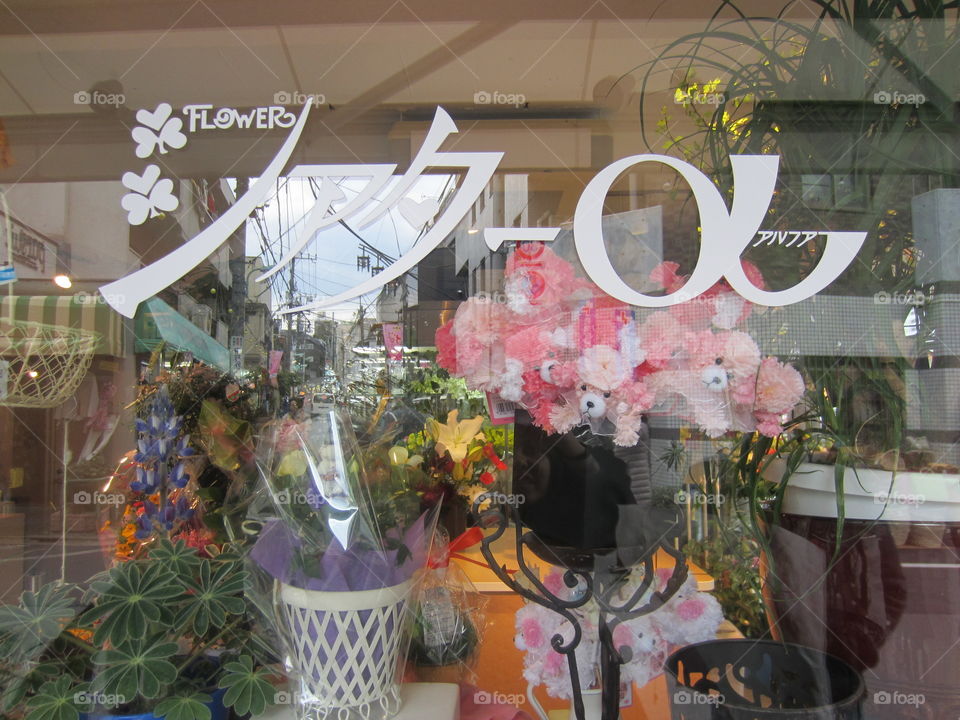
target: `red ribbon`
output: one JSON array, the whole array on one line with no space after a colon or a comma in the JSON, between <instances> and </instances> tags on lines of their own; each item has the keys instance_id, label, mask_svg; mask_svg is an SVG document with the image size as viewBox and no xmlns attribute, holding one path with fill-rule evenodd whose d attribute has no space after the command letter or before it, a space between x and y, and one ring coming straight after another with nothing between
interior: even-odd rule
<instances>
[{"instance_id":1,"label":"red ribbon","mask_svg":"<svg viewBox=\"0 0 960 720\"><path fill-rule=\"evenodd\" d=\"M438 553L436 557L428 560L428 567L434 569L447 567L451 558L475 564L482 567L488 567L487 563L479 561L461 554L459 551L465 550L478 544L483 540L484 536L483 530L478 525L468 529L450 542L442 555ZM517 570L506 570L507 573L513 574Z\"/></svg>"}]
</instances>

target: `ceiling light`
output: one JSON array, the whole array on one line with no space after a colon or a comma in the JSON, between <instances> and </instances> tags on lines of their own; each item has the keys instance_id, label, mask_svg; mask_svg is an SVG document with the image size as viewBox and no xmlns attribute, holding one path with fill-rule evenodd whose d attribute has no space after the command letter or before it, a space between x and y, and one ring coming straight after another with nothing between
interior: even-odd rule
<instances>
[{"instance_id":1,"label":"ceiling light","mask_svg":"<svg viewBox=\"0 0 960 720\"><path fill-rule=\"evenodd\" d=\"M68 289L72 287L72 282L71 278L67 275L63 274L59 274L53 277L53 281L56 285L64 289Z\"/></svg>"},{"instance_id":2,"label":"ceiling light","mask_svg":"<svg viewBox=\"0 0 960 720\"><path fill-rule=\"evenodd\" d=\"M472 226L468 229L467 233L471 235L477 234L479 232L479 228L476 227L476 226Z\"/></svg>"}]
</instances>

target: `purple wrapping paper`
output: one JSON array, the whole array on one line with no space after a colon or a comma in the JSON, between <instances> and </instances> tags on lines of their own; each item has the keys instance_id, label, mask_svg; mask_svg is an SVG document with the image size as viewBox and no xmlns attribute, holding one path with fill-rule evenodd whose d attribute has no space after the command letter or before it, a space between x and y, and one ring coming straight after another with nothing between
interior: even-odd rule
<instances>
[{"instance_id":1,"label":"purple wrapping paper","mask_svg":"<svg viewBox=\"0 0 960 720\"><path fill-rule=\"evenodd\" d=\"M321 556L321 577L310 577L295 565L296 554L310 551L303 548L303 542L280 520L274 519L265 524L250 554L252 560L270 575L285 584L304 589L334 592L369 590L396 585L409 579L416 570L425 564L428 550L424 514L401 535L397 528L386 533L387 538L400 540L412 554L398 566L397 557L399 550L345 549L335 540L324 550L314 551Z\"/></svg>"}]
</instances>

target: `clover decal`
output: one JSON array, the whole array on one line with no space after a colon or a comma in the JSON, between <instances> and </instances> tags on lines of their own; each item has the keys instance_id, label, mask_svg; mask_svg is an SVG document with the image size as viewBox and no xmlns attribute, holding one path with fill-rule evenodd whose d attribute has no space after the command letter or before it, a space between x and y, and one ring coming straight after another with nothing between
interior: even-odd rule
<instances>
[{"instance_id":1,"label":"clover decal","mask_svg":"<svg viewBox=\"0 0 960 720\"><path fill-rule=\"evenodd\" d=\"M153 112L141 108L136 115L136 119L140 126L135 127L131 132L133 140L137 143L136 154L138 158L148 158L155 150L162 154L166 154L169 148L178 149L183 148L187 142L187 136L182 132L183 122L180 118L172 118L172 106L165 102L159 104Z\"/></svg>"},{"instance_id":2,"label":"clover decal","mask_svg":"<svg viewBox=\"0 0 960 720\"><path fill-rule=\"evenodd\" d=\"M173 181L167 178L160 179L160 170L157 165L151 164L146 167L142 175L137 175L132 172L126 172L122 177L121 184L133 192L125 194L121 201L121 205L128 213L128 223L132 225L139 225L143 223L149 218L158 215L160 211L167 212L172 211L178 207L180 201L173 193Z\"/></svg>"}]
</instances>

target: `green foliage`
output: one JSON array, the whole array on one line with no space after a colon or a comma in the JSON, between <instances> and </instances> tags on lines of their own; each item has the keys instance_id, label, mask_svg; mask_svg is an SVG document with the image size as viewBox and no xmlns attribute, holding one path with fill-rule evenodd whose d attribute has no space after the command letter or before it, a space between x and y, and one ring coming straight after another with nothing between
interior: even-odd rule
<instances>
[{"instance_id":1,"label":"green foliage","mask_svg":"<svg viewBox=\"0 0 960 720\"><path fill-rule=\"evenodd\" d=\"M412 371L405 382L401 383L401 391L415 409L425 415L444 419L450 410L457 409L461 417L469 417L485 413L485 401L483 392L469 390L463 378L451 376L447 370L437 367L428 367Z\"/></svg>"},{"instance_id":2,"label":"green foliage","mask_svg":"<svg viewBox=\"0 0 960 720\"><path fill-rule=\"evenodd\" d=\"M224 666L224 674L220 681L220 688L228 688L224 700L226 706L233 707L237 714L242 716L247 714L260 715L273 701L275 689L268 680L268 673L265 669L254 667L252 658L243 654L236 661L228 663Z\"/></svg>"},{"instance_id":3,"label":"green foliage","mask_svg":"<svg viewBox=\"0 0 960 720\"><path fill-rule=\"evenodd\" d=\"M243 614L245 607L242 595L246 573L239 562L220 562L214 571L211 561L206 559L201 561L198 573L194 576L186 578L184 583L188 592L188 599L183 608L178 624L186 625L188 620L192 617L193 632L199 636L205 635L210 627L222 627L226 622L228 615L238 615Z\"/></svg>"},{"instance_id":4,"label":"green foliage","mask_svg":"<svg viewBox=\"0 0 960 720\"><path fill-rule=\"evenodd\" d=\"M29 720L78 720L80 711L87 708L78 702L78 692L71 684L70 678L63 677L44 683L35 694L26 703Z\"/></svg>"},{"instance_id":5,"label":"green foliage","mask_svg":"<svg viewBox=\"0 0 960 720\"><path fill-rule=\"evenodd\" d=\"M689 542L683 551L696 563L714 578L715 588L712 593L722 606L725 618L733 623L744 636L750 638L760 638L767 634L767 624L762 595L761 579L759 569L759 546L749 534L743 534L742 529L728 528L706 540Z\"/></svg>"},{"instance_id":6,"label":"green foliage","mask_svg":"<svg viewBox=\"0 0 960 720\"><path fill-rule=\"evenodd\" d=\"M99 596L97 604L83 615L82 622L92 625L99 621L94 634L94 643L101 644L108 641L113 645L119 645L130 638L142 638L151 623L170 624L173 618L170 608L173 600L183 592L183 587L176 576L160 563L151 563L144 565L134 562L124 562L109 570L108 579L98 581L91 586Z\"/></svg>"},{"instance_id":7,"label":"green foliage","mask_svg":"<svg viewBox=\"0 0 960 720\"><path fill-rule=\"evenodd\" d=\"M34 659L45 649L47 645L60 635L63 629L75 616L75 586L68 584L50 584L41 588L36 592L28 591L23 594L20 606L7 605L0 607L0 655L10 658Z\"/></svg>"},{"instance_id":8,"label":"green foliage","mask_svg":"<svg viewBox=\"0 0 960 720\"><path fill-rule=\"evenodd\" d=\"M168 720L211 720L211 709L205 705L211 701L211 696L203 693L196 693L189 696L180 696L166 699L159 703L155 709L155 716L161 716Z\"/></svg>"},{"instance_id":9,"label":"green foliage","mask_svg":"<svg viewBox=\"0 0 960 720\"><path fill-rule=\"evenodd\" d=\"M246 650L255 644L251 625L245 618L244 589L246 574L240 554L229 546L212 557L202 558L182 541L160 540L149 552L119 564L91 579L82 598L74 586L51 583L38 591L24 593L17 605L0 607L0 712L30 720L77 720L80 710L138 713L151 711L175 720L209 720L209 692L216 689L221 679L230 676L236 684L237 663L229 659L243 653L242 666L252 680L224 701L242 715L252 710L259 714L273 697L263 665L269 652L259 653L256 664ZM211 649L219 650L224 661L207 656Z\"/></svg>"},{"instance_id":10,"label":"green foliage","mask_svg":"<svg viewBox=\"0 0 960 720\"><path fill-rule=\"evenodd\" d=\"M729 198L732 191L731 155L775 154L780 157L780 181L764 227L771 228L819 227L869 233L857 260L832 286L838 294L904 290L912 284L916 262L910 221L910 198L917 193L918 178L932 187L957 185L956 162L941 149L954 143L953 98L958 90L956 77L942 71L960 63L958 11L956 3L874 0L814 0L820 15L795 21L796 4L788 0L764 17L749 16L734 2L721 0L703 29L676 38L665 45L654 60L633 69L642 75L640 123L647 144L680 157L710 173ZM785 285L793 284L819 260L821 248L811 242L799 256L782 252L779 246L751 248L746 256ZM827 208L805 197L802 176L844 177L859 193L831 194ZM660 102L653 90L666 73L675 78L673 102L663 107L653 135L648 124L650 103ZM875 102L874 94L898 90L924 95L924 103ZM696 244L671 250L682 265L696 256ZM702 92L723 100L708 103L688 101Z\"/></svg>"},{"instance_id":11,"label":"green foliage","mask_svg":"<svg viewBox=\"0 0 960 720\"><path fill-rule=\"evenodd\" d=\"M108 702L108 707L125 704L137 696L150 699L159 697L166 687L176 680L177 672L175 665L170 660L178 650L177 644L167 640L165 636L160 635L149 638L130 638L96 654L92 661L99 667L93 685L94 690L117 699L116 705Z\"/></svg>"}]
</instances>

